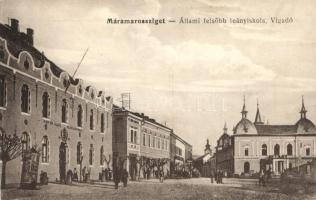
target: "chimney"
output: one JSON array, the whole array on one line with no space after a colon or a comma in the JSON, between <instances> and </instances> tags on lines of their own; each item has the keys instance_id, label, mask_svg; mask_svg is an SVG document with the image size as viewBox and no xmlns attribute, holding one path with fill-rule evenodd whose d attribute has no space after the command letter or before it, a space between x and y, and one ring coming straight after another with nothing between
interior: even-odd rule
<instances>
[{"instance_id":1,"label":"chimney","mask_svg":"<svg viewBox=\"0 0 316 200\"><path fill-rule=\"evenodd\" d=\"M16 19L11 19L11 27L12 31L16 32L17 34L19 31L19 21Z\"/></svg>"},{"instance_id":2,"label":"chimney","mask_svg":"<svg viewBox=\"0 0 316 200\"><path fill-rule=\"evenodd\" d=\"M27 36L29 44L33 46L33 45L34 41L33 43L34 39L33 41L34 30L30 28L27 28Z\"/></svg>"}]
</instances>

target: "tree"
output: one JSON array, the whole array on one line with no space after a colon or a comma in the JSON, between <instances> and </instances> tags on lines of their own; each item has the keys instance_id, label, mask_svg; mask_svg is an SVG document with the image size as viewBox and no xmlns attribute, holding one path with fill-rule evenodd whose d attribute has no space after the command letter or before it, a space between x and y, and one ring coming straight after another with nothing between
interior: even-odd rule
<instances>
[{"instance_id":1,"label":"tree","mask_svg":"<svg viewBox=\"0 0 316 200\"><path fill-rule=\"evenodd\" d=\"M16 134L12 135L8 135L2 131L2 133L0 136L0 146L1 144L0 151L0 157L2 161L2 171L1 184L1 188L3 188L5 187L6 179L6 163L18 157L22 154L22 138L17 136Z\"/></svg>"},{"instance_id":2,"label":"tree","mask_svg":"<svg viewBox=\"0 0 316 200\"><path fill-rule=\"evenodd\" d=\"M109 155L109 156L108 160L105 155L103 155L103 159L107 165L107 168L109 168L112 158L110 153Z\"/></svg>"},{"instance_id":3,"label":"tree","mask_svg":"<svg viewBox=\"0 0 316 200\"><path fill-rule=\"evenodd\" d=\"M139 166L138 169L138 181L140 181L140 174L141 170L145 167L147 161L145 160L148 159L144 156L141 156L137 157L136 161Z\"/></svg>"}]
</instances>

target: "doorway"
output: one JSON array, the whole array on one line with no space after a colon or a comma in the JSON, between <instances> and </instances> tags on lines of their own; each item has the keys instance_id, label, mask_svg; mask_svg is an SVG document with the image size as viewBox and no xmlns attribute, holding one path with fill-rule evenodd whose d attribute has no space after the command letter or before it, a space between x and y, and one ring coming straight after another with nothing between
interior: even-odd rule
<instances>
[{"instance_id":1,"label":"doorway","mask_svg":"<svg viewBox=\"0 0 316 200\"><path fill-rule=\"evenodd\" d=\"M249 173L250 169L250 165L249 162L245 162L244 165L244 173Z\"/></svg>"},{"instance_id":2,"label":"doorway","mask_svg":"<svg viewBox=\"0 0 316 200\"><path fill-rule=\"evenodd\" d=\"M60 181L61 183L65 183L66 177L66 160L67 144L65 142L61 142L59 149L59 167L60 177Z\"/></svg>"}]
</instances>

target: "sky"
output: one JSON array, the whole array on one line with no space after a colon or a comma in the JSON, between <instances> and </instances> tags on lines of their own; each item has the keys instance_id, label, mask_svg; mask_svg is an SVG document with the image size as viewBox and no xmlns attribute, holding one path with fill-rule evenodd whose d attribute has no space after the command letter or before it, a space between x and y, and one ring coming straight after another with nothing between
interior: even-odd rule
<instances>
[{"instance_id":1,"label":"sky","mask_svg":"<svg viewBox=\"0 0 316 200\"><path fill-rule=\"evenodd\" d=\"M223 132L224 123L227 122L229 135L240 119L244 94L249 120L254 120L258 101L262 117L268 124L294 124L299 118L302 95L304 95L308 118L316 122L316 55L316 31L315 27L316 15L314 9L316 4L314 0L293 1L289 0L274 1L244 0L132 0L128 1L116 0L96 0L92 1L76 0L0 0L0 23L8 23L8 18L15 18L20 20L20 30L25 31L29 26L35 30L34 39L35 47L44 52L47 57L72 75L86 49L90 48L76 75L100 90L106 90L108 94L114 97L115 103L119 104L120 93L131 92L131 107L133 111L141 112L174 129L175 133L193 145L193 154L202 155L208 137L213 148L218 138ZM259 17L267 19L268 24L178 24L180 17L195 18L213 18L218 17L232 18ZM157 26L148 24L126 25L106 24L107 18L136 19L158 18L175 19L176 23L169 23ZM270 23L270 17L292 17L294 23L284 24Z\"/></svg>"}]
</instances>

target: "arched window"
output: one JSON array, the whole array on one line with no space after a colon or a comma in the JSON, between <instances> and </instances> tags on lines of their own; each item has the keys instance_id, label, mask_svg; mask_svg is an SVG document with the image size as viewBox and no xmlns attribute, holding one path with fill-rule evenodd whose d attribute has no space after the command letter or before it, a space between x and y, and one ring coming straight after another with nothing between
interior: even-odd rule
<instances>
[{"instance_id":1,"label":"arched window","mask_svg":"<svg viewBox=\"0 0 316 200\"><path fill-rule=\"evenodd\" d=\"M248 156L249 154L249 150L247 146L245 149L245 156Z\"/></svg>"},{"instance_id":2,"label":"arched window","mask_svg":"<svg viewBox=\"0 0 316 200\"><path fill-rule=\"evenodd\" d=\"M274 147L274 155L276 156L280 156L280 148L279 144L276 144Z\"/></svg>"},{"instance_id":3,"label":"arched window","mask_svg":"<svg viewBox=\"0 0 316 200\"><path fill-rule=\"evenodd\" d=\"M306 147L306 156L310 156L310 147Z\"/></svg>"},{"instance_id":4,"label":"arched window","mask_svg":"<svg viewBox=\"0 0 316 200\"><path fill-rule=\"evenodd\" d=\"M30 64L27 58L26 59L24 62L24 66L26 70L28 70L30 66Z\"/></svg>"},{"instance_id":5,"label":"arched window","mask_svg":"<svg viewBox=\"0 0 316 200\"><path fill-rule=\"evenodd\" d=\"M81 105L78 106L77 119L77 125L78 127L82 127L83 115L83 110Z\"/></svg>"},{"instance_id":6,"label":"arched window","mask_svg":"<svg viewBox=\"0 0 316 200\"><path fill-rule=\"evenodd\" d=\"M143 132L143 146L146 146L146 136Z\"/></svg>"},{"instance_id":7,"label":"arched window","mask_svg":"<svg viewBox=\"0 0 316 200\"><path fill-rule=\"evenodd\" d=\"M22 135L22 155L30 149L30 137L28 133L27 132L23 132Z\"/></svg>"},{"instance_id":8,"label":"arched window","mask_svg":"<svg viewBox=\"0 0 316 200\"><path fill-rule=\"evenodd\" d=\"M25 83L22 87L21 92L21 111L25 113L29 113L30 109L30 92L29 88Z\"/></svg>"},{"instance_id":9,"label":"arched window","mask_svg":"<svg viewBox=\"0 0 316 200\"><path fill-rule=\"evenodd\" d=\"M94 151L93 144L90 144L89 153L89 165L93 165L94 157Z\"/></svg>"},{"instance_id":10,"label":"arched window","mask_svg":"<svg viewBox=\"0 0 316 200\"><path fill-rule=\"evenodd\" d=\"M158 136L157 141L157 148L160 149L160 138Z\"/></svg>"},{"instance_id":11,"label":"arched window","mask_svg":"<svg viewBox=\"0 0 316 200\"><path fill-rule=\"evenodd\" d=\"M6 89L5 76L1 75L0 76L0 107L6 107Z\"/></svg>"},{"instance_id":12,"label":"arched window","mask_svg":"<svg viewBox=\"0 0 316 200\"><path fill-rule=\"evenodd\" d=\"M244 173L249 173L250 171L250 166L249 162L245 162L244 165Z\"/></svg>"},{"instance_id":13,"label":"arched window","mask_svg":"<svg viewBox=\"0 0 316 200\"><path fill-rule=\"evenodd\" d=\"M152 136L148 135L148 146L151 147L151 137Z\"/></svg>"},{"instance_id":14,"label":"arched window","mask_svg":"<svg viewBox=\"0 0 316 200\"><path fill-rule=\"evenodd\" d=\"M90 130L94 130L94 118L93 109L91 109L90 112Z\"/></svg>"},{"instance_id":15,"label":"arched window","mask_svg":"<svg viewBox=\"0 0 316 200\"><path fill-rule=\"evenodd\" d=\"M66 99L63 99L62 102L62 123L67 123L68 119L68 105Z\"/></svg>"},{"instance_id":16,"label":"arched window","mask_svg":"<svg viewBox=\"0 0 316 200\"><path fill-rule=\"evenodd\" d=\"M103 144L100 149L100 165L103 166L104 162L104 151Z\"/></svg>"},{"instance_id":17,"label":"arched window","mask_svg":"<svg viewBox=\"0 0 316 200\"><path fill-rule=\"evenodd\" d=\"M104 133L104 129L105 125L104 127L105 123L104 125L105 120L104 117L104 113L102 113L101 116L101 128L100 129L101 133Z\"/></svg>"},{"instance_id":18,"label":"arched window","mask_svg":"<svg viewBox=\"0 0 316 200\"><path fill-rule=\"evenodd\" d=\"M267 156L267 146L268 145L264 144L262 146L262 156Z\"/></svg>"},{"instance_id":19,"label":"arched window","mask_svg":"<svg viewBox=\"0 0 316 200\"><path fill-rule=\"evenodd\" d=\"M49 161L49 144L48 137L46 136L44 136L42 142L42 163L48 163Z\"/></svg>"},{"instance_id":20,"label":"arched window","mask_svg":"<svg viewBox=\"0 0 316 200\"><path fill-rule=\"evenodd\" d=\"M78 142L77 145L77 164L80 164L81 162L81 158L82 160L81 156L82 158L82 146L81 142Z\"/></svg>"},{"instance_id":21,"label":"arched window","mask_svg":"<svg viewBox=\"0 0 316 200\"><path fill-rule=\"evenodd\" d=\"M49 118L50 114L50 100L49 96L47 92L44 92L42 98L42 116L45 118Z\"/></svg>"},{"instance_id":22,"label":"arched window","mask_svg":"<svg viewBox=\"0 0 316 200\"><path fill-rule=\"evenodd\" d=\"M287 155L292 156L293 152L292 154L292 149L293 149L291 144L288 144L287 147Z\"/></svg>"}]
</instances>

